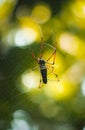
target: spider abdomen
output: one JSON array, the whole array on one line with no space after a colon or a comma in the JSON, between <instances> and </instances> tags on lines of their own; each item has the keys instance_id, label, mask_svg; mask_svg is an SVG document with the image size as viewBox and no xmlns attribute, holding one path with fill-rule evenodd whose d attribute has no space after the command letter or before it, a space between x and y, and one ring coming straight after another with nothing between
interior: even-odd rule
<instances>
[{"instance_id":1,"label":"spider abdomen","mask_svg":"<svg viewBox=\"0 0 85 130\"><path fill-rule=\"evenodd\" d=\"M47 81L47 69L45 68L46 69L41 69L41 72L43 83L45 83L46 85Z\"/></svg>"}]
</instances>

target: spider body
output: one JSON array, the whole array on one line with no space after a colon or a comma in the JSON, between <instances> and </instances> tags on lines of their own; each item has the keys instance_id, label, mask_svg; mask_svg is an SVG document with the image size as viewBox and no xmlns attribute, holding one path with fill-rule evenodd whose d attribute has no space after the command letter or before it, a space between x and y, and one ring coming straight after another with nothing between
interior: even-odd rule
<instances>
[{"instance_id":1,"label":"spider body","mask_svg":"<svg viewBox=\"0 0 85 130\"><path fill-rule=\"evenodd\" d=\"M47 84L47 68L45 64L45 60L41 58L39 58L38 61L39 65L42 78L43 82L43 83Z\"/></svg>"},{"instance_id":2,"label":"spider body","mask_svg":"<svg viewBox=\"0 0 85 130\"><path fill-rule=\"evenodd\" d=\"M42 83L47 84L47 79L48 81L47 77L48 73L47 75L47 70L48 70L51 72L48 74L53 73L57 78L57 74L54 73L54 69L53 65L55 64L56 52L56 48L51 45L47 44L46 45L53 49L53 51L51 55L49 56L47 60L44 60L43 57L43 50L44 48L43 39L41 39L41 46L40 50L41 48L40 52L41 50L40 56L38 59L33 52L34 51L31 52L32 56L38 64L39 66L40 71L41 75L42 80L41 78L40 80L40 84L39 88L41 86L41 82L44 82ZM51 62L48 61L52 58L53 58L53 61ZM33 70L37 69L38 67L37 65ZM48 65L49 65L49 66L48 67ZM58 81L59 81L59 80L58 79Z\"/></svg>"}]
</instances>

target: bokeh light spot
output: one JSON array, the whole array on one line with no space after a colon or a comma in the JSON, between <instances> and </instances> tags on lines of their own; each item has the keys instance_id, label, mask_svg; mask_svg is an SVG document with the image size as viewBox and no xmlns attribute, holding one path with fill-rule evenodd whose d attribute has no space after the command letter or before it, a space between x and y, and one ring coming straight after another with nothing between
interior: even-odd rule
<instances>
[{"instance_id":1,"label":"bokeh light spot","mask_svg":"<svg viewBox=\"0 0 85 130\"><path fill-rule=\"evenodd\" d=\"M51 101L45 101L40 104L40 109L44 116L49 118L54 117L55 117L58 112L59 112L59 108L56 104L55 102Z\"/></svg>"},{"instance_id":2,"label":"bokeh light spot","mask_svg":"<svg viewBox=\"0 0 85 130\"><path fill-rule=\"evenodd\" d=\"M32 11L32 17L39 23L44 23L48 21L50 19L51 15L51 11L49 7L47 5L43 4L39 4L35 6Z\"/></svg>"},{"instance_id":3,"label":"bokeh light spot","mask_svg":"<svg viewBox=\"0 0 85 130\"><path fill-rule=\"evenodd\" d=\"M6 0L0 0L0 6L2 6Z\"/></svg>"},{"instance_id":4,"label":"bokeh light spot","mask_svg":"<svg viewBox=\"0 0 85 130\"><path fill-rule=\"evenodd\" d=\"M35 31L36 30L34 30L31 28L24 28L16 32L15 38L15 42L16 46L24 46L29 44L35 41L35 40L37 36L35 35L37 35Z\"/></svg>"},{"instance_id":5,"label":"bokeh light spot","mask_svg":"<svg viewBox=\"0 0 85 130\"><path fill-rule=\"evenodd\" d=\"M37 22L34 22L36 21L31 18L24 16L25 17L20 17L19 20L21 29L22 28L26 28L34 30L35 33L36 31L36 39L34 40L39 41L41 37L41 29L38 23L37 25Z\"/></svg>"},{"instance_id":6,"label":"bokeh light spot","mask_svg":"<svg viewBox=\"0 0 85 130\"><path fill-rule=\"evenodd\" d=\"M85 78L82 82L81 88L82 92L82 93L85 97Z\"/></svg>"},{"instance_id":7,"label":"bokeh light spot","mask_svg":"<svg viewBox=\"0 0 85 130\"><path fill-rule=\"evenodd\" d=\"M85 18L85 1L81 0L83 1L78 1L80 0L76 1L74 1L76 2L72 4L72 10L75 15L76 16L80 18Z\"/></svg>"},{"instance_id":8,"label":"bokeh light spot","mask_svg":"<svg viewBox=\"0 0 85 130\"><path fill-rule=\"evenodd\" d=\"M16 5L17 2L17 0L0 0L0 21L2 23L3 22L3 23L6 22L7 19L9 18L10 15L11 15L12 11L13 11L14 7ZM3 21L4 21L4 22Z\"/></svg>"},{"instance_id":9,"label":"bokeh light spot","mask_svg":"<svg viewBox=\"0 0 85 130\"><path fill-rule=\"evenodd\" d=\"M61 77L59 82L56 82L56 79L54 83L54 81L48 81L48 83L44 90L46 95L49 97L53 98L55 100L67 100L71 98L72 96L73 98L73 96L76 91L76 89L77 89L75 84L73 83L71 83L73 82L69 80L68 77Z\"/></svg>"},{"instance_id":10,"label":"bokeh light spot","mask_svg":"<svg viewBox=\"0 0 85 130\"><path fill-rule=\"evenodd\" d=\"M60 47L67 52L74 55L76 54L78 46L77 44L78 40L72 35L69 33L64 33L60 35Z\"/></svg>"},{"instance_id":11,"label":"bokeh light spot","mask_svg":"<svg viewBox=\"0 0 85 130\"><path fill-rule=\"evenodd\" d=\"M74 1L70 7L71 9L71 14L73 18L73 23L76 27L81 29L85 29L85 23L84 25L85 21L85 1L84 0L78 1L80 0L75 0L77 1ZM71 17L70 21L72 19Z\"/></svg>"},{"instance_id":12,"label":"bokeh light spot","mask_svg":"<svg viewBox=\"0 0 85 130\"><path fill-rule=\"evenodd\" d=\"M26 89L28 90L29 89L35 88L39 86L40 79L38 73L34 72L29 72L29 71L25 73L21 76L21 83L23 87L23 90Z\"/></svg>"},{"instance_id":13,"label":"bokeh light spot","mask_svg":"<svg viewBox=\"0 0 85 130\"><path fill-rule=\"evenodd\" d=\"M30 130L31 129L31 125L29 123L27 119L31 120L30 119L30 118L26 116L28 115L29 116L25 111L21 110L18 110L14 112L13 115L13 120L11 122L11 126L12 130L24 130L22 129L26 130Z\"/></svg>"},{"instance_id":14,"label":"bokeh light spot","mask_svg":"<svg viewBox=\"0 0 85 130\"><path fill-rule=\"evenodd\" d=\"M85 130L85 126L84 125L83 130Z\"/></svg>"},{"instance_id":15,"label":"bokeh light spot","mask_svg":"<svg viewBox=\"0 0 85 130\"><path fill-rule=\"evenodd\" d=\"M59 40L60 48L69 54L75 56L75 57L85 59L85 46L84 41L83 41L77 37L77 36L67 32L65 32L61 34Z\"/></svg>"}]
</instances>

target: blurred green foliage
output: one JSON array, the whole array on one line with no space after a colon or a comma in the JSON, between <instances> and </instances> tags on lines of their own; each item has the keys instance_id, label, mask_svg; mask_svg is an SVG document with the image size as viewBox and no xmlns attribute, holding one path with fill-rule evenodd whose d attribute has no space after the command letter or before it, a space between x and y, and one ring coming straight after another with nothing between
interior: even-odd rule
<instances>
[{"instance_id":1,"label":"blurred green foliage","mask_svg":"<svg viewBox=\"0 0 85 130\"><path fill-rule=\"evenodd\" d=\"M85 130L85 42L84 44L85 39L84 34L85 36L85 2L77 0L56 0L54 1L50 0L40 1L30 0L32 1L26 0L2 0L0 3L0 130L24 130L22 129L29 130ZM22 78L26 71L29 75L29 70L31 70L37 65L32 56L30 55L32 50L36 55L36 57L39 57L40 51L40 44L42 35L45 42L50 44L54 46L57 41L57 53L55 67L55 71L59 76L61 84L59 87L55 87L55 83L53 82L48 83L47 85L39 89L38 87L30 89L25 88L27 84L22 83ZM47 48L44 55L47 58L50 54L51 49ZM30 81L34 82L33 81L31 76L31 79L28 79L28 86L31 86ZM37 73L34 73L35 79L37 78Z\"/></svg>"}]
</instances>

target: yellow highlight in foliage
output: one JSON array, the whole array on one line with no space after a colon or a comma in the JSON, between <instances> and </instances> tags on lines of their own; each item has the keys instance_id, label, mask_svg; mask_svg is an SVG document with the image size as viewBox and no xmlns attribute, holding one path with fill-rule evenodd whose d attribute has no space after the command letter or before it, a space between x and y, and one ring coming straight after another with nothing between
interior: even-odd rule
<instances>
[{"instance_id":1,"label":"yellow highlight in foliage","mask_svg":"<svg viewBox=\"0 0 85 130\"><path fill-rule=\"evenodd\" d=\"M17 1L15 0L1 0L0 3L0 20L4 20L6 17L7 19L10 14L10 12L12 12L14 6Z\"/></svg>"},{"instance_id":2,"label":"yellow highlight in foliage","mask_svg":"<svg viewBox=\"0 0 85 130\"><path fill-rule=\"evenodd\" d=\"M36 72L31 71L27 71L23 73L19 78L17 82L20 84L20 88L18 87L19 90L23 92L29 92L27 91L31 90L35 88L38 88L40 82L40 78L39 74L35 71Z\"/></svg>"},{"instance_id":3,"label":"yellow highlight in foliage","mask_svg":"<svg viewBox=\"0 0 85 130\"><path fill-rule=\"evenodd\" d=\"M44 23L48 21L50 19L51 15L51 11L49 7L47 5L43 4L39 4L37 5L36 5L32 11L32 17L39 23Z\"/></svg>"},{"instance_id":4,"label":"yellow highlight in foliage","mask_svg":"<svg viewBox=\"0 0 85 130\"><path fill-rule=\"evenodd\" d=\"M65 67L64 63L65 65L65 61L60 53L57 51L56 54L55 62L54 67L54 72L58 74L60 74L64 71ZM52 50L49 50L45 52L44 56L43 56L46 61L51 53L52 55ZM48 61L52 63L53 61L53 57ZM56 49L58 49L57 47ZM53 46L54 46L54 45L53 44ZM50 48L49 47L49 49L50 49Z\"/></svg>"},{"instance_id":5,"label":"yellow highlight in foliage","mask_svg":"<svg viewBox=\"0 0 85 130\"><path fill-rule=\"evenodd\" d=\"M24 28L28 28L33 29L36 33L36 40L40 40L41 38L41 30L38 24L32 19L28 17L23 17L19 19L21 27Z\"/></svg>"},{"instance_id":6,"label":"yellow highlight in foliage","mask_svg":"<svg viewBox=\"0 0 85 130\"><path fill-rule=\"evenodd\" d=\"M76 1L76 2L72 4L72 10L75 15L80 18L84 18L85 20L85 1L83 0L80 0Z\"/></svg>"},{"instance_id":7,"label":"yellow highlight in foliage","mask_svg":"<svg viewBox=\"0 0 85 130\"><path fill-rule=\"evenodd\" d=\"M60 48L64 50L66 52L76 57L81 59L85 59L85 45L83 41L76 36L70 33L66 32L65 32L61 34L60 37L59 41L60 43Z\"/></svg>"},{"instance_id":8,"label":"yellow highlight in foliage","mask_svg":"<svg viewBox=\"0 0 85 130\"><path fill-rule=\"evenodd\" d=\"M63 80L65 81L61 81L55 85L54 84L54 83L51 84L46 87L45 88L45 94L50 97L56 100L67 100L72 97L75 92L76 88L74 85L75 84L73 84L69 81L67 80Z\"/></svg>"},{"instance_id":9,"label":"yellow highlight in foliage","mask_svg":"<svg viewBox=\"0 0 85 130\"><path fill-rule=\"evenodd\" d=\"M79 1L75 1L72 5L71 7L72 13L74 17L74 21L76 25L82 29L84 28L85 30L85 1L83 0L77 0Z\"/></svg>"},{"instance_id":10,"label":"yellow highlight in foliage","mask_svg":"<svg viewBox=\"0 0 85 130\"><path fill-rule=\"evenodd\" d=\"M54 117L59 113L60 109L60 107L56 105L56 103L52 100L47 100L42 102L41 101L40 108L40 109L43 115L48 118Z\"/></svg>"}]
</instances>

